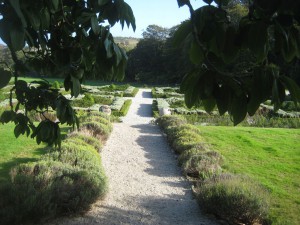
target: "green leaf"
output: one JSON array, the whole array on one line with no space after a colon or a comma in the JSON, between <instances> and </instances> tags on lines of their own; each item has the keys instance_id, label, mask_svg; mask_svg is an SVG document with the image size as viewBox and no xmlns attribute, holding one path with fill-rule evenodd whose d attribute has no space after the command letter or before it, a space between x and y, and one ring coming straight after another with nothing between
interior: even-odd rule
<instances>
[{"instance_id":1,"label":"green leaf","mask_svg":"<svg viewBox=\"0 0 300 225\"><path fill-rule=\"evenodd\" d=\"M264 67L258 67L254 69L252 81L252 82L250 90L249 101L247 107L248 112L250 116L253 116L259 107L261 103L269 99L272 93L272 90L273 76L270 70L270 68L266 68L269 69L266 71Z\"/></svg>"},{"instance_id":2,"label":"green leaf","mask_svg":"<svg viewBox=\"0 0 300 225\"><path fill-rule=\"evenodd\" d=\"M80 68L76 70L72 73L72 76L80 80L81 79L82 79L84 74L84 70Z\"/></svg>"},{"instance_id":3,"label":"green leaf","mask_svg":"<svg viewBox=\"0 0 300 225\"><path fill-rule=\"evenodd\" d=\"M0 89L6 86L9 82L12 76L11 72L7 70L3 69L5 68L0 68Z\"/></svg>"},{"instance_id":4,"label":"green leaf","mask_svg":"<svg viewBox=\"0 0 300 225\"><path fill-rule=\"evenodd\" d=\"M17 139L20 135L20 134L24 134L25 132L24 127L20 124L16 125L16 126L14 130L14 134Z\"/></svg>"},{"instance_id":5,"label":"green leaf","mask_svg":"<svg viewBox=\"0 0 300 225\"><path fill-rule=\"evenodd\" d=\"M247 114L247 99L245 95L242 95L238 96L234 95L231 100L230 107L230 108L229 112L233 119L233 121L235 126L241 122L243 121Z\"/></svg>"},{"instance_id":6,"label":"green leaf","mask_svg":"<svg viewBox=\"0 0 300 225\"><path fill-rule=\"evenodd\" d=\"M49 0L52 2L52 6L54 11L57 11L59 7L60 0Z\"/></svg>"},{"instance_id":7,"label":"green leaf","mask_svg":"<svg viewBox=\"0 0 300 225\"><path fill-rule=\"evenodd\" d=\"M231 91L227 86L223 85L222 86L216 89L215 96L216 101L217 105L220 115L224 115L228 110L229 108L229 104L231 96Z\"/></svg>"},{"instance_id":8,"label":"green leaf","mask_svg":"<svg viewBox=\"0 0 300 225\"><path fill-rule=\"evenodd\" d=\"M1 116L0 121L2 123L7 123L13 121L14 121L14 119L16 115L17 114L13 111L9 110L10 111L6 110L8 111L4 111Z\"/></svg>"},{"instance_id":9,"label":"green leaf","mask_svg":"<svg viewBox=\"0 0 300 225\"><path fill-rule=\"evenodd\" d=\"M92 16L94 17L91 17L91 26L93 31L96 35L100 35L99 34L101 30L99 26L97 17L96 16Z\"/></svg>"},{"instance_id":10,"label":"green leaf","mask_svg":"<svg viewBox=\"0 0 300 225\"><path fill-rule=\"evenodd\" d=\"M204 53L202 49L196 41L194 40L191 45L189 53L189 56L192 63L196 65L201 65L203 63L204 57Z\"/></svg>"},{"instance_id":11,"label":"green leaf","mask_svg":"<svg viewBox=\"0 0 300 225\"><path fill-rule=\"evenodd\" d=\"M268 26L265 22L261 21L259 21L250 25L248 36L248 45L250 49L255 55L257 58L258 62L262 62L266 57L268 52L268 33L267 28L268 30Z\"/></svg>"},{"instance_id":12,"label":"green leaf","mask_svg":"<svg viewBox=\"0 0 300 225\"><path fill-rule=\"evenodd\" d=\"M231 26L232 27L228 27L226 31L226 35L224 44L221 56L222 56L223 61L228 64L229 63L233 62L237 57L238 55L238 49L235 43L236 37L236 32L235 28Z\"/></svg>"},{"instance_id":13,"label":"green leaf","mask_svg":"<svg viewBox=\"0 0 300 225\"><path fill-rule=\"evenodd\" d=\"M117 61L116 65L120 65L119 64L122 60L123 58L122 53L119 46L117 44L113 43L113 47L116 57L116 63Z\"/></svg>"},{"instance_id":14,"label":"green leaf","mask_svg":"<svg viewBox=\"0 0 300 225\"><path fill-rule=\"evenodd\" d=\"M17 51L22 50L25 44L25 31L23 27L17 24L14 24L14 25L10 27L10 35L12 47L14 51Z\"/></svg>"},{"instance_id":15,"label":"green leaf","mask_svg":"<svg viewBox=\"0 0 300 225\"><path fill-rule=\"evenodd\" d=\"M106 39L104 42L105 50L106 48L107 58L111 58L113 56L112 47L112 42L110 40Z\"/></svg>"},{"instance_id":16,"label":"green leaf","mask_svg":"<svg viewBox=\"0 0 300 225\"><path fill-rule=\"evenodd\" d=\"M188 2L189 4L189 0L177 0L179 8L180 7L181 7L187 4Z\"/></svg>"},{"instance_id":17,"label":"green leaf","mask_svg":"<svg viewBox=\"0 0 300 225\"><path fill-rule=\"evenodd\" d=\"M18 0L11 0L9 1L11 5L14 9L16 13L20 19L24 28L28 27L27 26L27 23L25 18L21 10L20 3L20 1Z\"/></svg>"},{"instance_id":18,"label":"green leaf","mask_svg":"<svg viewBox=\"0 0 300 225\"><path fill-rule=\"evenodd\" d=\"M71 94L71 95L75 97L75 98L79 96L81 88L81 85L79 79L75 77L71 76L72 85Z\"/></svg>"},{"instance_id":19,"label":"green leaf","mask_svg":"<svg viewBox=\"0 0 300 225\"><path fill-rule=\"evenodd\" d=\"M199 95L199 89L198 84L199 80L203 74L203 71L191 71L190 73L185 76L182 82L180 89L185 95L185 102L188 108L189 107L190 108L196 104L199 103L200 100Z\"/></svg>"},{"instance_id":20,"label":"green leaf","mask_svg":"<svg viewBox=\"0 0 300 225\"><path fill-rule=\"evenodd\" d=\"M203 0L204 2L210 5L213 1L214 0Z\"/></svg>"},{"instance_id":21,"label":"green leaf","mask_svg":"<svg viewBox=\"0 0 300 225\"><path fill-rule=\"evenodd\" d=\"M280 107L281 103L280 101L280 97L278 85L278 80L276 79L275 78L273 82L272 95L272 104L274 104L274 110L277 111Z\"/></svg>"},{"instance_id":22,"label":"green leaf","mask_svg":"<svg viewBox=\"0 0 300 225\"><path fill-rule=\"evenodd\" d=\"M8 45L12 44L11 43L10 34L10 21L3 19L1 19L0 22L0 36L3 41Z\"/></svg>"},{"instance_id":23,"label":"green leaf","mask_svg":"<svg viewBox=\"0 0 300 225\"><path fill-rule=\"evenodd\" d=\"M215 3L219 6L227 6L228 4L231 0L214 0Z\"/></svg>"},{"instance_id":24,"label":"green leaf","mask_svg":"<svg viewBox=\"0 0 300 225\"><path fill-rule=\"evenodd\" d=\"M98 6L102 6L108 3L109 2L111 1L109 0L97 0Z\"/></svg>"},{"instance_id":25,"label":"green leaf","mask_svg":"<svg viewBox=\"0 0 300 225\"><path fill-rule=\"evenodd\" d=\"M180 46L184 41L187 37L188 35L192 33L193 29L191 21L184 21L186 22L182 22L174 34L173 38L173 45L176 46Z\"/></svg>"},{"instance_id":26,"label":"green leaf","mask_svg":"<svg viewBox=\"0 0 300 225\"><path fill-rule=\"evenodd\" d=\"M295 104L296 106L298 102L299 104L300 102L300 88L296 83L295 81L290 78L286 76L283 76L279 78L283 81L283 82L286 87L290 93L291 97Z\"/></svg>"},{"instance_id":27,"label":"green leaf","mask_svg":"<svg viewBox=\"0 0 300 225\"><path fill-rule=\"evenodd\" d=\"M216 104L216 100L213 98L209 99L206 99L202 100L203 106L204 104L204 109L208 112L210 112L215 108Z\"/></svg>"},{"instance_id":28,"label":"green leaf","mask_svg":"<svg viewBox=\"0 0 300 225\"><path fill-rule=\"evenodd\" d=\"M43 8L40 12L41 24L42 29L46 30L47 29L49 28L50 24L50 14L47 8Z\"/></svg>"}]
</instances>

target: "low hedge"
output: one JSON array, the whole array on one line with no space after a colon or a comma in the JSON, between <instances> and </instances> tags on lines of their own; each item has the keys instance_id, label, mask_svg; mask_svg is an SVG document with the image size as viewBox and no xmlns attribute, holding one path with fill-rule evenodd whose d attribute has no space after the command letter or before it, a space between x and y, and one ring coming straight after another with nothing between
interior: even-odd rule
<instances>
[{"instance_id":1,"label":"low hedge","mask_svg":"<svg viewBox=\"0 0 300 225\"><path fill-rule=\"evenodd\" d=\"M111 128L108 126L104 124L98 122L92 121L90 122L86 122L82 123L80 128L81 130L85 130L86 129L91 131L93 136L95 136L104 140L106 140L109 136L111 132Z\"/></svg>"},{"instance_id":2,"label":"low hedge","mask_svg":"<svg viewBox=\"0 0 300 225\"><path fill-rule=\"evenodd\" d=\"M158 104L157 100L153 100L152 105L152 115L154 118L158 118L159 116Z\"/></svg>"},{"instance_id":3,"label":"low hedge","mask_svg":"<svg viewBox=\"0 0 300 225\"><path fill-rule=\"evenodd\" d=\"M124 92L123 97L135 97L139 90L139 89L131 86L127 88Z\"/></svg>"},{"instance_id":4,"label":"low hedge","mask_svg":"<svg viewBox=\"0 0 300 225\"><path fill-rule=\"evenodd\" d=\"M98 139L88 134L81 132L72 132L72 133L68 135L68 139L78 139L82 140L88 144L92 146L99 152L102 150L103 146L103 144L100 139Z\"/></svg>"},{"instance_id":5,"label":"low hedge","mask_svg":"<svg viewBox=\"0 0 300 225\"><path fill-rule=\"evenodd\" d=\"M95 104L110 105L112 104L114 97L115 96L107 95L108 96L102 95L92 95L93 99L94 97L94 102Z\"/></svg>"},{"instance_id":6,"label":"low hedge","mask_svg":"<svg viewBox=\"0 0 300 225\"><path fill-rule=\"evenodd\" d=\"M132 103L132 100L130 99L127 100L126 99L123 105L119 111L112 111L112 113L114 116L118 116L121 117L126 116Z\"/></svg>"},{"instance_id":7,"label":"low hedge","mask_svg":"<svg viewBox=\"0 0 300 225\"><path fill-rule=\"evenodd\" d=\"M1 208L0 215L1 219L1 224L22 224L27 221L32 221L36 222L46 220L57 216L62 215L87 211L92 203L100 197L103 197L107 189L106 177L101 173L93 171L84 170L78 167L57 161L48 160L44 161L43 160L38 162L22 164L13 169L11 173L12 181L9 185L2 187L0 204Z\"/></svg>"},{"instance_id":8,"label":"low hedge","mask_svg":"<svg viewBox=\"0 0 300 225\"><path fill-rule=\"evenodd\" d=\"M222 173L223 157L218 152L210 150L210 146L205 143L198 128L188 124L184 118L177 116L164 116L157 119L157 122L167 135L169 141L175 152L179 154L178 160L184 174L188 177L193 179L197 185L194 191L198 200L200 205L206 211L226 220L231 224L243 223L248 224L252 224L257 223L262 224L268 224L268 202L266 192L260 185L253 181L236 175L227 175Z\"/></svg>"},{"instance_id":9,"label":"low hedge","mask_svg":"<svg viewBox=\"0 0 300 225\"><path fill-rule=\"evenodd\" d=\"M71 104L74 107L90 107L94 105L95 103L95 101L92 95L87 93L86 93L84 97L81 99L74 99Z\"/></svg>"},{"instance_id":10,"label":"low hedge","mask_svg":"<svg viewBox=\"0 0 300 225\"><path fill-rule=\"evenodd\" d=\"M268 219L269 202L269 195L265 188L264 188L255 181L248 178L235 175L225 174L207 180L199 184L194 190L198 201L203 210L209 213L212 213L223 219L235 224L272 224Z\"/></svg>"},{"instance_id":11,"label":"low hedge","mask_svg":"<svg viewBox=\"0 0 300 225\"><path fill-rule=\"evenodd\" d=\"M107 180L102 165L100 156L98 152L102 146L101 142L94 137L90 136L92 134L100 135L101 139L108 136L112 130L107 126L111 126L108 116L102 115L106 118L99 119L102 113L84 113L82 118L96 118L103 123L91 121L85 123L84 132L79 132L68 134L67 139L63 141L60 150L53 150L45 155L43 155L39 161L31 163L21 164L11 170L11 182L0 185L0 212L1 224L23 224L28 222L41 223L46 220L62 215L67 215L71 213L81 213L87 211L96 200L103 197L107 191Z\"/></svg>"},{"instance_id":12,"label":"low hedge","mask_svg":"<svg viewBox=\"0 0 300 225\"><path fill-rule=\"evenodd\" d=\"M201 180L204 180L213 177L222 173L222 169L221 166L223 162L223 157L218 153L214 151L208 151L206 152L199 152L196 154L192 154L183 162L182 167L183 171L186 176L197 178Z\"/></svg>"}]
</instances>

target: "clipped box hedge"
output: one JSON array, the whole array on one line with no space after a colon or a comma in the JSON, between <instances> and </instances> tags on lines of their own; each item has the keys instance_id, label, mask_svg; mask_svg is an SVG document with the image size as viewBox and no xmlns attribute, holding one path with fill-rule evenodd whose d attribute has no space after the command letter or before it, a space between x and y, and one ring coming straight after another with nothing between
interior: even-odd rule
<instances>
[{"instance_id":1,"label":"clipped box hedge","mask_svg":"<svg viewBox=\"0 0 300 225\"><path fill-rule=\"evenodd\" d=\"M126 116L132 103L132 101L133 100L129 99L125 101L124 102L124 103L119 111L117 111L113 110L112 113L115 116L121 117Z\"/></svg>"},{"instance_id":2,"label":"clipped box hedge","mask_svg":"<svg viewBox=\"0 0 300 225\"><path fill-rule=\"evenodd\" d=\"M139 89L132 86L128 87L125 91L124 90L123 97L135 97L137 93L139 90Z\"/></svg>"}]
</instances>

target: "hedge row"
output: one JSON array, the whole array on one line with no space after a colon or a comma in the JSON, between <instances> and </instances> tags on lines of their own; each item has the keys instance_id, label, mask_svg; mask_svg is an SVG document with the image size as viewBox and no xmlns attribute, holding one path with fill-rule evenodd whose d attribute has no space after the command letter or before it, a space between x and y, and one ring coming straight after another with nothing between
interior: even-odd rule
<instances>
[{"instance_id":1,"label":"hedge row","mask_svg":"<svg viewBox=\"0 0 300 225\"><path fill-rule=\"evenodd\" d=\"M112 114L114 116L116 116L121 117L126 116L130 107L132 103L132 100L130 99L127 100L126 99L120 110L118 111L114 111L113 109Z\"/></svg>"},{"instance_id":2,"label":"hedge row","mask_svg":"<svg viewBox=\"0 0 300 225\"><path fill-rule=\"evenodd\" d=\"M201 131L195 126L188 124L184 117L174 116L164 116L157 119L157 122L165 133L171 146L177 154L179 154L178 160L184 174L189 178L195 182L194 192L200 205L206 212L214 214L218 217L228 221L234 224L239 223L252 224L256 223L263 224L268 224L268 195L266 190L260 185L246 177L224 173L222 167L224 159L218 152L211 150L211 146L207 144L201 135Z\"/></svg>"},{"instance_id":3,"label":"hedge row","mask_svg":"<svg viewBox=\"0 0 300 225\"><path fill-rule=\"evenodd\" d=\"M107 179L104 173L99 152L103 145L100 140L104 140L107 139L112 127L107 117L99 113L94 112L91 114L86 113L81 119L86 123L95 123L95 126L83 125L80 131L69 134L63 142L60 150L53 149L48 153L42 156L40 160L36 162L21 164L11 170L11 182L0 186L0 212L1 224L23 224L27 222L35 223L39 223L61 215L65 215L87 211L96 200L103 197L107 191ZM94 134L98 134L96 139Z\"/></svg>"},{"instance_id":4,"label":"hedge row","mask_svg":"<svg viewBox=\"0 0 300 225\"><path fill-rule=\"evenodd\" d=\"M123 97L135 97L137 93L139 90L140 89L131 86L127 88L124 92Z\"/></svg>"}]
</instances>

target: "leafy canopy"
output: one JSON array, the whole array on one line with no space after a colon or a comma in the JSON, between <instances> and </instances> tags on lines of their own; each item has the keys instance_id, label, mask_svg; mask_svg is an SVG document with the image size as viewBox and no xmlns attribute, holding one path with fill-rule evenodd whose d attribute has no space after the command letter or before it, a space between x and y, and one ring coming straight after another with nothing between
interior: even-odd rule
<instances>
[{"instance_id":1,"label":"leafy canopy","mask_svg":"<svg viewBox=\"0 0 300 225\"><path fill-rule=\"evenodd\" d=\"M194 64L194 68L185 77L180 88L185 94L186 104L191 107L202 102L208 112L217 106L221 114L228 112L232 117L235 125L241 122L247 114L253 115L259 107L261 103L271 98L274 105L275 110L279 109L281 103L285 100L288 90L294 102L300 102L300 90L298 85L282 71L277 62L270 57L271 53L282 61L289 63L300 59L300 1L286 0L247 0L248 14L240 19L238 25L235 18L232 22L226 10L228 4L244 3L246 1L214 0L203 0L208 4L198 9L194 10L189 0L178 0L179 7L188 6L191 14L191 20L183 23L175 33L174 44L188 48L190 61ZM250 51L254 56L253 64L245 70L232 71L233 65L243 51Z\"/></svg>"},{"instance_id":2,"label":"leafy canopy","mask_svg":"<svg viewBox=\"0 0 300 225\"><path fill-rule=\"evenodd\" d=\"M33 75L57 77L62 75L65 77L64 84L66 91L70 90L72 96L77 97L81 90L81 84L87 75L97 78L123 80L127 59L126 52L116 44L110 32L110 27L120 22L121 26L131 26L135 30L135 20L131 7L123 0L43 0L39 1L33 0L0 0L0 36L10 50L15 64L13 68L4 69L0 68L0 88L7 85L11 77L16 77L11 93L15 92L18 103L14 106L11 100L11 110L3 113L1 117L1 122L5 123L12 121L16 124L15 135L26 134L36 138L37 143L44 142L51 144L60 145L60 133L58 123L66 123L74 126L77 122L76 114L70 105L70 102L46 81L27 83L17 78L22 75ZM51 108L56 111L59 122L54 122L47 118L36 127L27 116L28 111L34 110L43 114ZM18 55L19 50L26 56L21 59ZM24 109L24 113L19 112L20 106Z\"/></svg>"}]
</instances>

